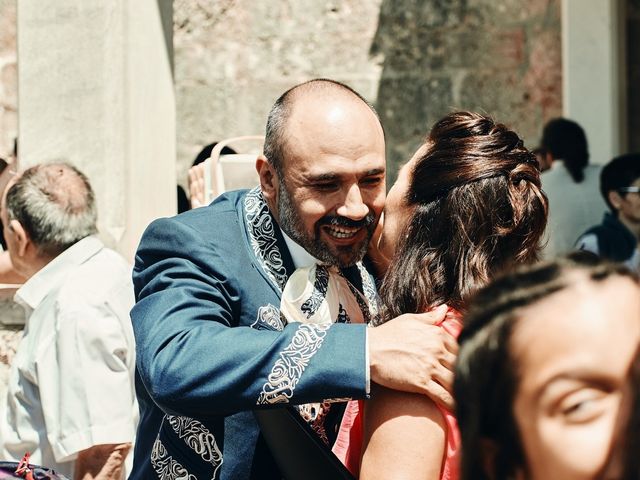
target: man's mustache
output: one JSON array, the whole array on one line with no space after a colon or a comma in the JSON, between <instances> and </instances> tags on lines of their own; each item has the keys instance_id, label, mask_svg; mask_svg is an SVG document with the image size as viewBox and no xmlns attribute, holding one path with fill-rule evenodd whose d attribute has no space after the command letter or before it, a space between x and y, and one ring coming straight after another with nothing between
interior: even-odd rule
<instances>
[{"instance_id":1,"label":"man's mustache","mask_svg":"<svg viewBox=\"0 0 640 480\"><path fill-rule=\"evenodd\" d=\"M345 217L339 216L326 216L322 218L318 221L318 226L344 227L351 228L365 228L371 226L375 221L375 216L371 212L361 220L353 220Z\"/></svg>"}]
</instances>

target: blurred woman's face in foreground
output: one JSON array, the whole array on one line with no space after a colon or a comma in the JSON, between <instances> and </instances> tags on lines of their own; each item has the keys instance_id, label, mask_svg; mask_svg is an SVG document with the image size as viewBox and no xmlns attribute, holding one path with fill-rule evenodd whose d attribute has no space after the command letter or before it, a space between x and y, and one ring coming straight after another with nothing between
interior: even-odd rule
<instances>
[{"instance_id":1,"label":"blurred woman's face in foreground","mask_svg":"<svg viewBox=\"0 0 640 480\"><path fill-rule=\"evenodd\" d=\"M626 384L627 374L640 340L640 288L629 279L617 276L597 283L585 280L550 296L534 305L523 309L510 343L511 357L517 366L518 386L514 399L513 412L524 450L527 472L520 472L519 478L529 478L535 480L561 479L566 480L595 478L607 461L623 392Z\"/></svg>"}]
</instances>

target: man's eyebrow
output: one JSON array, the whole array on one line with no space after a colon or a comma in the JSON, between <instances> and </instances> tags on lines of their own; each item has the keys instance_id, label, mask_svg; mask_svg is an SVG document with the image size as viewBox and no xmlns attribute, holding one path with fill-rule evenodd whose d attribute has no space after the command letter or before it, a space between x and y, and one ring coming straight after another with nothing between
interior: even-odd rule
<instances>
[{"instance_id":1,"label":"man's eyebrow","mask_svg":"<svg viewBox=\"0 0 640 480\"><path fill-rule=\"evenodd\" d=\"M325 182L336 181L340 179L340 175L330 172L325 173L307 175L307 181L312 183L319 182ZM368 177L372 176L381 175L385 173L385 168L377 168L375 169L369 170L364 173L363 177Z\"/></svg>"},{"instance_id":2,"label":"man's eyebrow","mask_svg":"<svg viewBox=\"0 0 640 480\"><path fill-rule=\"evenodd\" d=\"M365 175L366 176L373 176L383 174L385 173L385 169L383 168L376 168L378 169L373 169L366 172Z\"/></svg>"},{"instance_id":3,"label":"man's eyebrow","mask_svg":"<svg viewBox=\"0 0 640 480\"><path fill-rule=\"evenodd\" d=\"M329 173L325 173L313 175L309 175L306 179L310 182L322 182L335 181L339 179L340 178L338 174L327 172Z\"/></svg>"}]
</instances>

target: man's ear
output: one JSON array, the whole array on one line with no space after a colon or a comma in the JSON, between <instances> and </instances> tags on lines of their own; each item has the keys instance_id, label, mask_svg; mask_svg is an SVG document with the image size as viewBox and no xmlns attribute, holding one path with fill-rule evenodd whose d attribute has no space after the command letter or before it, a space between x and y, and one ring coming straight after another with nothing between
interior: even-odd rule
<instances>
[{"instance_id":1,"label":"man's ear","mask_svg":"<svg viewBox=\"0 0 640 480\"><path fill-rule=\"evenodd\" d=\"M619 210L621 206L621 204L623 200L621 195L616 191L612 190L607 193L607 196L611 205L617 210Z\"/></svg>"},{"instance_id":2,"label":"man's ear","mask_svg":"<svg viewBox=\"0 0 640 480\"><path fill-rule=\"evenodd\" d=\"M262 192L266 200L272 205L277 197L279 183L278 185L277 173L272 165L263 154L256 158L256 169L259 176L260 184Z\"/></svg>"},{"instance_id":3,"label":"man's ear","mask_svg":"<svg viewBox=\"0 0 640 480\"><path fill-rule=\"evenodd\" d=\"M30 238L26 231L18 220L13 219L9 221L9 229L13 234L16 247L16 254L20 257L24 257L31 242Z\"/></svg>"},{"instance_id":4,"label":"man's ear","mask_svg":"<svg viewBox=\"0 0 640 480\"><path fill-rule=\"evenodd\" d=\"M545 152L544 156L544 160L546 165L546 169L552 168L551 167L553 163L553 155L549 152Z\"/></svg>"}]
</instances>

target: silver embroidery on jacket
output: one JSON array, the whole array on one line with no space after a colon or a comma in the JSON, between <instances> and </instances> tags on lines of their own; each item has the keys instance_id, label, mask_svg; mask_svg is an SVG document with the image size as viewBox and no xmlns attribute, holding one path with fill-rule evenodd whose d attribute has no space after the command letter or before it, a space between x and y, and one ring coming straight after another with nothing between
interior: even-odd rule
<instances>
[{"instance_id":1,"label":"silver embroidery on jacket","mask_svg":"<svg viewBox=\"0 0 640 480\"><path fill-rule=\"evenodd\" d=\"M201 423L189 417L165 415L165 418L171 426L174 431L186 444L206 462L211 464L213 468L213 474L212 479L216 479L216 474L223 462L222 454L216 442L214 435Z\"/></svg>"},{"instance_id":2,"label":"silver embroidery on jacket","mask_svg":"<svg viewBox=\"0 0 640 480\"><path fill-rule=\"evenodd\" d=\"M191 474L178 462L170 456L159 438L156 438L151 453L150 459L152 466L160 480L198 480L195 475Z\"/></svg>"},{"instance_id":3,"label":"silver embroidery on jacket","mask_svg":"<svg viewBox=\"0 0 640 480\"><path fill-rule=\"evenodd\" d=\"M264 323L279 331L283 330L286 323L280 312L280 310L273 305L269 304L265 306L261 306L258 310L257 317L253 324L251 324L251 328L256 328L259 323Z\"/></svg>"},{"instance_id":4,"label":"silver embroidery on jacket","mask_svg":"<svg viewBox=\"0 0 640 480\"><path fill-rule=\"evenodd\" d=\"M244 201L245 217L250 243L254 253L263 269L267 274L270 279L279 290L283 290L287 280L287 273L276 240L274 221L258 186L248 192Z\"/></svg>"},{"instance_id":5,"label":"silver embroidery on jacket","mask_svg":"<svg viewBox=\"0 0 640 480\"><path fill-rule=\"evenodd\" d=\"M290 343L280 354L278 359L273 366L267 380L262 389L257 401L257 405L264 404L288 403L300 379L311 359L319 349L331 324L302 324L298 328Z\"/></svg>"}]
</instances>

